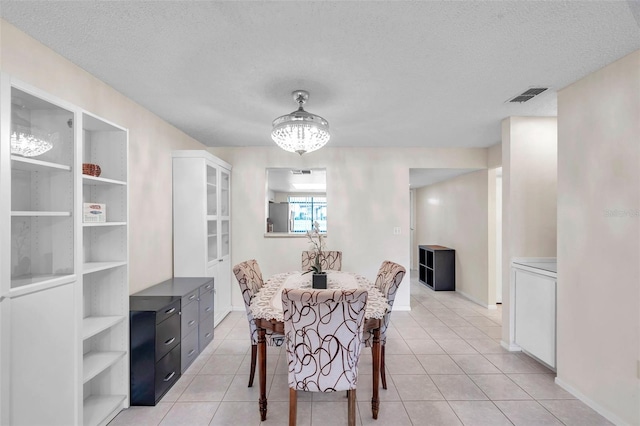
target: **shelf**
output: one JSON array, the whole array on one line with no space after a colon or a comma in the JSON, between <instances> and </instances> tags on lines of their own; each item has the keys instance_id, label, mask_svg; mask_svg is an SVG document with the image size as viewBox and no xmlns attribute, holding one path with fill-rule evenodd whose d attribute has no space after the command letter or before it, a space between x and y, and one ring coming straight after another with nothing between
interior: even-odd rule
<instances>
[{"instance_id":1,"label":"shelf","mask_svg":"<svg viewBox=\"0 0 640 426\"><path fill-rule=\"evenodd\" d=\"M213 237L217 237L217 234L209 234L207 235L209 238Z\"/></svg>"},{"instance_id":2,"label":"shelf","mask_svg":"<svg viewBox=\"0 0 640 426\"><path fill-rule=\"evenodd\" d=\"M123 351L116 352L89 352L83 356L83 383L87 382L114 364L127 353Z\"/></svg>"},{"instance_id":3,"label":"shelf","mask_svg":"<svg viewBox=\"0 0 640 426\"><path fill-rule=\"evenodd\" d=\"M59 211L12 211L11 214L12 217L70 217L72 212Z\"/></svg>"},{"instance_id":4,"label":"shelf","mask_svg":"<svg viewBox=\"0 0 640 426\"><path fill-rule=\"evenodd\" d=\"M61 171L71 171L71 167L66 165L22 157L15 155L11 155L12 168L27 171L50 171L54 170Z\"/></svg>"},{"instance_id":5,"label":"shelf","mask_svg":"<svg viewBox=\"0 0 640 426\"><path fill-rule=\"evenodd\" d=\"M119 226L126 226L128 222L90 222L86 223L83 223L82 226L85 227L98 227Z\"/></svg>"},{"instance_id":6,"label":"shelf","mask_svg":"<svg viewBox=\"0 0 640 426\"><path fill-rule=\"evenodd\" d=\"M82 335L85 340L101 332L108 329L117 324L126 318L123 316L96 316L94 317L87 317L83 319L83 331Z\"/></svg>"},{"instance_id":7,"label":"shelf","mask_svg":"<svg viewBox=\"0 0 640 426\"><path fill-rule=\"evenodd\" d=\"M84 400L84 406L83 423L90 426L102 424L109 414L118 408L126 399L126 395L93 395Z\"/></svg>"},{"instance_id":8,"label":"shelf","mask_svg":"<svg viewBox=\"0 0 640 426\"><path fill-rule=\"evenodd\" d=\"M217 215L207 215L207 221L216 221L217 219Z\"/></svg>"},{"instance_id":9,"label":"shelf","mask_svg":"<svg viewBox=\"0 0 640 426\"><path fill-rule=\"evenodd\" d=\"M207 186L212 188L216 188L218 186L214 183L211 183L207 182Z\"/></svg>"},{"instance_id":10,"label":"shelf","mask_svg":"<svg viewBox=\"0 0 640 426\"><path fill-rule=\"evenodd\" d=\"M128 263L124 261L114 261L112 262L87 262L83 264L82 273L84 274L88 274L118 267L123 266Z\"/></svg>"},{"instance_id":11,"label":"shelf","mask_svg":"<svg viewBox=\"0 0 640 426\"><path fill-rule=\"evenodd\" d=\"M11 287L9 295L11 297L16 297L70 283L76 280L76 276L73 274L45 274L41 275L34 275L18 277L11 279Z\"/></svg>"},{"instance_id":12,"label":"shelf","mask_svg":"<svg viewBox=\"0 0 640 426\"><path fill-rule=\"evenodd\" d=\"M126 186L127 184L126 182L112 179L103 178L87 175L82 175L84 185L119 185Z\"/></svg>"}]
</instances>

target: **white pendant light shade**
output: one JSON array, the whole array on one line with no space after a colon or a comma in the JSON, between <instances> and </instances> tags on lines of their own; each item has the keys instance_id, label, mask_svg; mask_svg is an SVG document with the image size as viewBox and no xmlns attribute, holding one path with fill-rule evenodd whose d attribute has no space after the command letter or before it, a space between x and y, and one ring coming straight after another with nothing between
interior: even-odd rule
<instances>
[{"instance_id":1,"label":"white pendant light shade","mask_svg":"<svg viewBox=\"0 0 640 426\"><path fill-rule=\"evenodd\" d=\"M291 152L295 152L301 155L318 149L325 145L330 139L329 124L325 119L317 115L305 111L302 106L309 98L308 92L301 90L297 90L292 93L295 101L299 103L299 109L289 114L276 118L273 122L273 128L271 134L273 141L284 150Z\"/></svg>"}]
</instances>

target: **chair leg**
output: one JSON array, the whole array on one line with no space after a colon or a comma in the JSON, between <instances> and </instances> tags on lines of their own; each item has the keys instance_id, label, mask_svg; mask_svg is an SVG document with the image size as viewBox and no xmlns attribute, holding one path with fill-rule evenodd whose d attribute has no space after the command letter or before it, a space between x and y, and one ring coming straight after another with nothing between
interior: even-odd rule
<instances>
[{"instance_id":1,"label":"chair leg","mask_svg":"<svg viewBox=\"0 0 640 426\"><path fill-rule=\"evenodd\" d=\"M383 389L387 389L386 377L385 370L385 345L381 345L380 352L381 350L380 363L380 370L382 385Z\"/></svg>"},{"instance_id":2,"label":"chair leg","mask_svg":"<svg viewBox=\"0 0 640 426\"><path fill-rule=\"evenodd\" d=\"M356 389L352 389L347 391L348 397L348 426L356 426Z\"/></svg>"},{"instance_id":3,"label":"chair leg","mask_svg":"<svg viewBox=\"0 0 640 426\"><path fill-rule=\"evenodd\" d=\"M290 392L289 399L289 426L296 426L297 416L297 392L294 388L289 388Z\"/></svg>"},{"instance_id":4,"label":"chair leg","mask_svg":"<svg viewBox=\"0 0 640 426\"><path fill-rule=\"evenodd\" d=\"M257 345L253 344L251 348L251 359L250 374L248 387L252 387L254 379L256 367L257 355Z\"/></svg>"}]
</instances>

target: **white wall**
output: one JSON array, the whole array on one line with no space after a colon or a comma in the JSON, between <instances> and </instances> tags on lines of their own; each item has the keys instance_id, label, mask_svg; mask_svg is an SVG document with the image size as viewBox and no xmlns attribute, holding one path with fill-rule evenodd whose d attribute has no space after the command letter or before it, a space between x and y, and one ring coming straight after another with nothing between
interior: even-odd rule
<instances>
[{"instance_id":1,"label":"white wall","mask_svg":"<svg viewBox=\"0 0 640 426\"><path fill-rule=\"evenodd\" d=\"M171 151L177 149L204 149L203 145L188 136L45 46L0 18L0 69L18 79L83 108L95 114L129 129L129 161L130 219L129 229L130 241L130 293L136 292L173 276L172 235Z\"/></svg>"},{"instance_id":2,"label":"white wall","mask_svg":"<svg viewBox=\"0 0 640 426\"><path fill-rule=\"evenodd\" d=\"M488 170L480 170L428 186L416 189L416 245L442 245L456 250L456 290L476 302L486 307L489 303L488 296L489 264L489 190L488 186L489 176Z\"/></svg>"},{"instance_id":3,"label":"white wall","mask_svg":"<svg viewBox=\"0 0 640 426\"><path fill-rule=\"evenodd\" d=\"M234 264L250 258L257 259L265 276L289 270L300 270L301 252L309 247L305 238L264 238L265 208L266 168L274 167L293 168L327 168L328 249L342 250L343 254L343 270L356 272L373 279L383 260L390 260L402 264L408 271L410 264L409 235L410 208L409 195L409 169L436 167L467 168L486 168L486 149L366 148L337 148L327 147L315 152L301 156L286 152L276 147L248 148L211 148L211 152L233 165L232 178L232 260ZM409 309L410 289L407 275L395 300L394 309ZM233 305L238 308L243 305L238 289L234 286ZM393 227L400 227L401 235L393 235Z\"/></svg>"},{"instance_id":4,"label":"white wall","mask_svg":"<svg viewBox=\"0 0 640 426\"><path fill-rule=\"evenodd\" d=\"M513 257L556 257L557 225L557 119L553 117L510 117L502 121L502 159L503 179L502 216L503 229L502 240L502 281L503 285L502 340L504 345L512 344L510 323L511 307L509 302L510 262Z\"/></svg>"},{"instance_id":5,"label":"white wall","mask_svg":"<svg viewBox=\"0 0 640 426\"><path fill-rule=\"evenodd\" d=\"M558 233L557 381L617 424L640 425L640 385L639 381L640 339L640 50L561 90L558 96Z\"/></svg>"}]
</instances>

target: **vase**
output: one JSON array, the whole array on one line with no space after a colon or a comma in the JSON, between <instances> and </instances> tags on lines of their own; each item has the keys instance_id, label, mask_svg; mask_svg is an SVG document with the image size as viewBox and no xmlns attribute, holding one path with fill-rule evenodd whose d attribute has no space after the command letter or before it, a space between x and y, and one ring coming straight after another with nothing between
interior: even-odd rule
<instances>
[{"instance_id":1,"label":"vase","mask_svg":"<svg viewBox=\"0 0 640 426\"><path fill-rule=\"evenodd\" d=\"M313 273L312 278L312 288L317 289L327 289L327 275L324 271L320 273Z\"/></svg>"}]
</instances>

